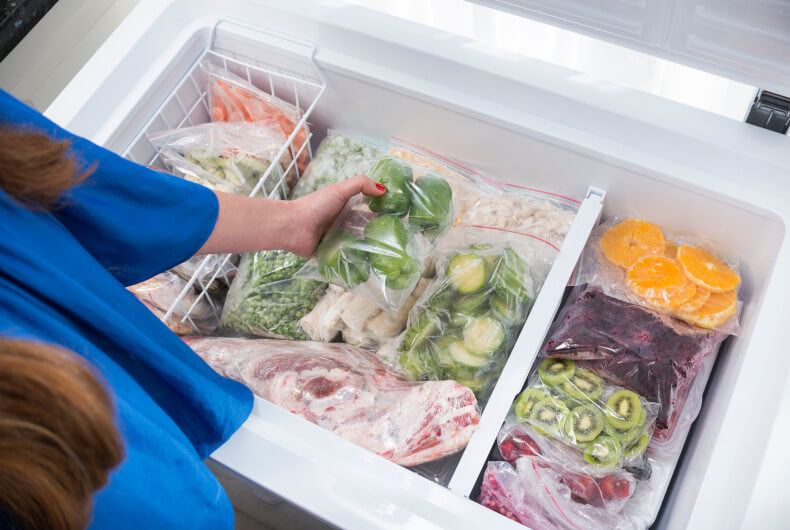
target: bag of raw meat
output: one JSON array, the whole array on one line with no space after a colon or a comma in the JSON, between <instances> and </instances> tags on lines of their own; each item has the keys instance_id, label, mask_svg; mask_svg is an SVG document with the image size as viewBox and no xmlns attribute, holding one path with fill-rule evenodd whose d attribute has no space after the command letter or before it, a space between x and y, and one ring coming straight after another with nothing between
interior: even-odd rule
<instances>
[{"instance_id":1,"label":"bag of raw meat","mask_svg":"<svg viewBox=\"0 0 790 530\"><path fill-rule=\"evenodd\" d=\"M585 370L634 392L646 399L659 405L655 436L659 439L668 439L672 436L696 378L707 359L712 363L726 335L702 329L673 318L666 314L654 311L608 296L598 286L580 286L573 291L554 324L543 351L549 358L573 360L576 368ZM693 393L693 409L697 411L702 398ZM682 419L685 424L691 423L686 419Z\"/></svg>"},{"instance_id":2,"label":"bag of raw meat","mask_svg":"<svg viewBox=\"0 0 790 530\"><path fill-rule=\"evenodd\" d=\"M286 139L274 121L251 123L212 123L161 132L149 136L150 143L161 151L160 157L171 172L175 175L206 186L217 191L248 195L257 190L256 195L286 198L288 191L285 187L283 169L288 160L274 162Z\"/></svg>"},{"instance_id":3,"label":"bag of raw meat","mask_svg":"<svg viewBox=\"0 0 790 530\"><path fill-rule=\"evenodd\" d=\"M456 452L465 447L479 422L476 399L469 389L451 381L412 383L392 372L373 354L346 344L260 339L185 337L184 341L220 375L242 382L257 395L303 418L400 465L411 466L435 460Z\"/></svg>"},{"instance_id":4,"label":"bag of raw meat","mask_svg":"<svg viewBox=\"0 0 790 530\"><path fill-rule=\"evenodd\" d=\"M257 87L251 82L221 67L209 62L202 62L201 67L207 78L207 94L212 122L267 122L274 121L286 140L290 137L302 119L303 113L299 108ZM294 136L291 158L297 158L298 170L303 171L310 160L307 143L310 135L306 122ZM270 79L261 81L265 83L271 83ZM274 92L275 86L269 87Z\"/></svg>"},{"instance_id":5,"label":"bag of raw meat","mask_svg":"<svg viewBox=\"0 0 790 530\"><path fill-rule=\"evenodd\" d=\"M557 253L556 249L544 242L526 235L485 227L454 227L443 240L435 254L436 277L412 310L406 332L398 339L395 351L380 354L399 366L413 380L454 380L474 390L480 400L484 400L497 378L531 309L534 300Z\"/></svg>"},{"instance_id":6,"label":"bag of raw meat","mask_svg":"<svg viewBox=\"0 0 790 530\"><path fill-rule=\"evenodd\" d=\"M682 320L703 329L712 329L724 334L738 334L740 330L738 293L741 283L737 260L719 245L680 233L674 233L643 220L615 218L597 227L592 234L582 260L582 270L579 282L600 285L605 294Z\"/></svg>"}]
</instances>

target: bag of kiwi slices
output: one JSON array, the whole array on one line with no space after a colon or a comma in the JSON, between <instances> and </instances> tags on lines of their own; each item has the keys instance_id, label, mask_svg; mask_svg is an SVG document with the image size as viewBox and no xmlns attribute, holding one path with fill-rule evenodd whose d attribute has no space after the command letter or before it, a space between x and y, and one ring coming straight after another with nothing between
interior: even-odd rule
<instances>
[{"instance_id":1,"label":"bag of kiwi slices","mask_svg":"<svg viewBox=\"0 0 790 530\"><path fill-rule=\"evenodd\" d=\"M556 452L559 444L562 458L570 457L579 469L594 476L624 468L637 470L647 465L643 456L650 442L659 405L649 402L634 392L608 382L590 371L577 367L572 360L547 358L543 360L530 378L527 387L518 397L513 405L512 416L517 423L528 425L535 434L535 441L543 454L550 455Z\"/></svg>"}]
</instances>

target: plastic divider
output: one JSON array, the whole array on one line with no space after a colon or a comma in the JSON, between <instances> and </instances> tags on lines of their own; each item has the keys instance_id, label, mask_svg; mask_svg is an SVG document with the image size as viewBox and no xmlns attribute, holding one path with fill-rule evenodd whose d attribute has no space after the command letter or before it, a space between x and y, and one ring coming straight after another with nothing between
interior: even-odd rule
<instances>
[{"instance_id":1,"label":"plastic divider","mask_svg":"<svg viewBox=\"0 0 790 530\"><path fill-rule=\"evenodd\" d=\"M515 397L523 387L540 348L558 310L570 278L592 230L597 223L602 210L605 192L594 188L590 188L561 247L560 251L537 297L532 310L503 369L480 419L479 425L462 455L448 486L450 490L460 495L469 496L481 471L485 465L491 448Z\"/></svg>"}]
</instances>

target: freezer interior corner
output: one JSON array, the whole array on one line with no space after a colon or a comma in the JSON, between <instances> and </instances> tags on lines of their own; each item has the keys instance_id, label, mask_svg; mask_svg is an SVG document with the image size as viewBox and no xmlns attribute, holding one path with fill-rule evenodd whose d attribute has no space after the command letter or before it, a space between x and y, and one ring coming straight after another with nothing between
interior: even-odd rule
<instances>
[{"instance_id":1,"label":"freezer interior corner","mask_svg":"<svg viewBox=\"0 0 790 530\"><path fill-rule=\"evenodd\" d=\"M321 27L305 23L305 40L270 31L258 31L242 23L220 23L210 17L185 35L178 34L162 68L150 72L143 70L146 43L130 51L138 60L108 74L109 81L97 89L97 107L108 106L116 96L108 88L120 82L118 76L139 75L149 85L134 93L134 103L125 105L123 115L107 111L113 118L111 129L102 128L101 117L82 109L73 116L73 122L106 135L102 140L105 145L135 160L156 162L156 153L145 134L179 123L208 121L208 115L200 100L206 96L198 82L191 82L196 63L209 51L239 64L257 67L267 82L280 89L283 98L304 108L312 107L309 117L314 149L330 128L354 131L368 137L386 140L392 136L408 138L444 153L452 154L515 184L551 190L562 195L581 196L591 187L606 190L602 218L634 216L647 219L672 230L685 230L689 227L713 240L726 242L733 254L741 256L742 298L747 301L742 312L743 333L726 341L708 387L704 407L675 474L675 485L665 501L674 507L672 518L662 518L662 524L686 524L712 455L708 449L714 444L731 401L731 391L745 362L760 311L775 273L776 261L786 235L782 218L773 212L671 174L624 162L569 143L551 141L531 128L518 124L519 108L514 108L510 124L460 101L443 100L422 83L402 84L403 73L394 68L387 72L373 71L367 62L342 61L359 47L358 35L344 35L344 28L331 27L340 37L328 40L327 48L348 36L344 49L321 49ZM394 478L393 482L430 496L441 494L374 459L370 466ZM317 478L339 465L354 465L347 457L361 454L308 428L310 435L343 451L341 460L315 470ZM412 61L410 75L418 76L436 65L433 58L426 56ZM283 422L282 416L260 405L254 421ZM743 454L744 466L759 467L760 454ZM565 291L560 287L549 305L559 306ZM303 22L297 15L284 16L278 20L296 20L294 27ZM248 450L254 442L249 430L243 441ZM219 454L226 455L233 450L233 440ZM358 486L376 490L375 482ZM401 50L389 42L393 54ZM167 122L155 122L167 114ZM507 519L497 516L506 527ZM342 475L331 479L342 482Z\"/></svg>"}]
</instances>

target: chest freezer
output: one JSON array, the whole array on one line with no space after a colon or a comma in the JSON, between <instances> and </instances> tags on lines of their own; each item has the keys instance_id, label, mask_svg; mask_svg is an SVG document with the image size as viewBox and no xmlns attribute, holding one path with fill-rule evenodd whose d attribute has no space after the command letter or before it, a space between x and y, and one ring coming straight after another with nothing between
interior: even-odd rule
<instances>
[{"instance_id":1,"label":"chest freezer","mask_svg":"<svg viewBox=\"0 0 790 530\"><path fill-rule=\"evenodd\" d=\"M332 525L344 528L521 528L517 524L469 499L513 398L520 391L562 299L569 278L592 229L600 217L641 216L674 230L690 226L727 245L742 260L743 334L726 340L707 388L703 409L678 461L655 523L660 528L734 527L743 522L752 505L751 491L772 486L763 470L790 369L782 334L790 307L790 251L785 227L790 215L790 140L785 136L501 50L477 46L475 42L341 2L319 2L142 0L45 112L58 124L143 164L157 165L157 152L146 138L149 132L209 121L205 91L197 77L197 63L208 56L303 109L316 143L329 128L351 130L372 138L400 137L458 157L512 183L583 198L579 211L467 448L455 459L448 483L441 485L366 451L259 398L242 428L211 456L214 461L251 485L258 485Z\"/></svg>"}]
</instances>

